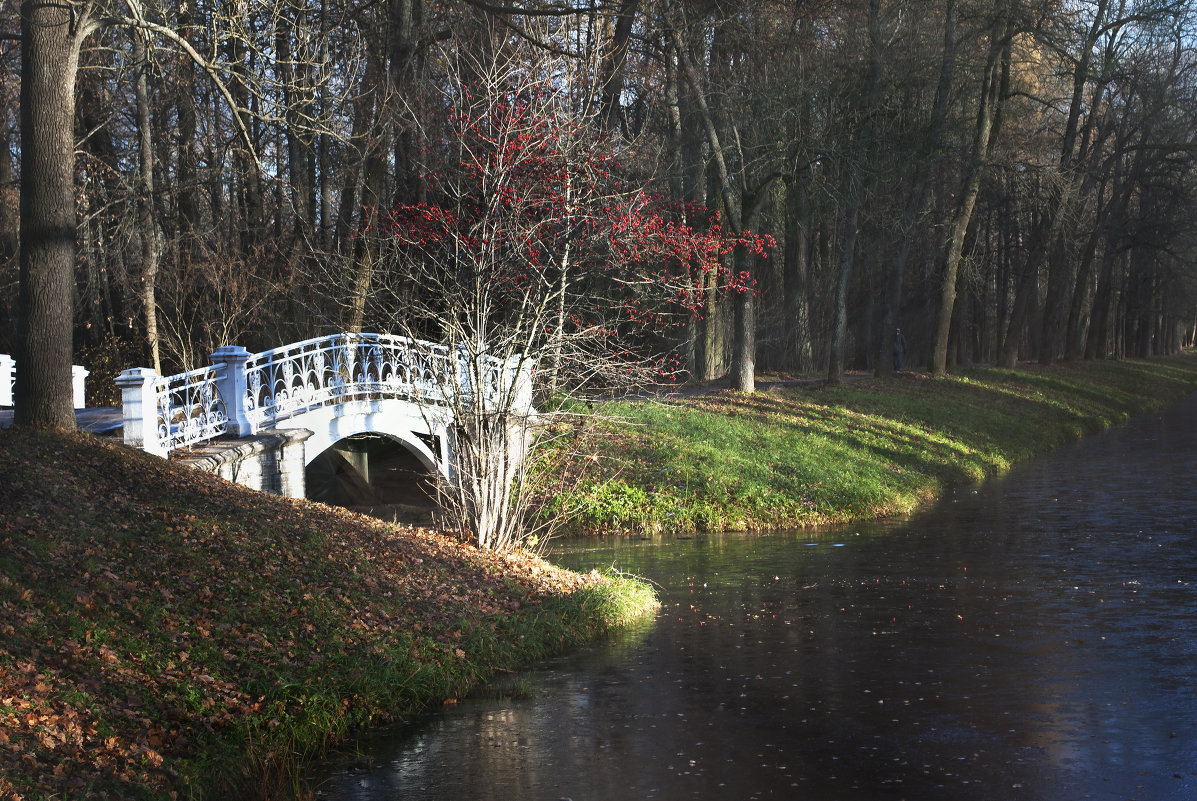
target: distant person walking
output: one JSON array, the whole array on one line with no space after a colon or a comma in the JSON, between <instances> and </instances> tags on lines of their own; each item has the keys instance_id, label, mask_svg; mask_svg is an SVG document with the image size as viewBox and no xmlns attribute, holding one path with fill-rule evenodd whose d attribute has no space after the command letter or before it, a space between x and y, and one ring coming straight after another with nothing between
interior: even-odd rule
<instances>
[{"instance_id":1,"label":"distant person walking","mask_svg":"<svg viewBox=\"0 0 1197 801\"><path fill-rule=\"evenodd\" d=\"M906 350L906 341L900 329L896 329L893 345L893 368L895 372L900 371L902 364L904 354Z\"/></svg>"}]
</instances>

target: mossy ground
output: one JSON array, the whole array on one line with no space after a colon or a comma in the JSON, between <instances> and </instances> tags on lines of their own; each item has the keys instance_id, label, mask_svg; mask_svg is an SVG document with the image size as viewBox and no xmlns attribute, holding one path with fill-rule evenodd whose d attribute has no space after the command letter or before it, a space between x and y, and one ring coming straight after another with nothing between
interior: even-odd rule
<instances>
[{"instance_id":1,"label":"mossy ground","mask_svg":"<svg viewBox=\"0 0 1197 801\"><path fill-rule=\"evenodd\" d=\"M1197 355L1189 353L1161 359L1075 363L1014 369L974 368L940 380L909 371L890 379L851 380L836 388L803 386L775 389L746 396L725 390L671 401L609 403L598 408L573 445L575 457L569 469L583 478L548 506L565 520L564 529L576 533L621 531L678 532L795 527L903 514L939 496L948 486L981 480L1032 456L1197 391Z\"/></svg>"},{"instance_id":2,"label":"mossy ground","mask_svg":"<svg viewBox=\"0 0 1197 801\"><path fill-rule=\"evenodd\" d=\"M525 553L493 554L427 531L392 525L317 504L269 496L87 436L7 430L0 436L0 799L220 797L269 797L291 788L299 762L359 727L404 717L463 693L499 671L510 670L592 638L656 606L650 588L626 577L572 574Z\"/></svg>"}]
</instances>

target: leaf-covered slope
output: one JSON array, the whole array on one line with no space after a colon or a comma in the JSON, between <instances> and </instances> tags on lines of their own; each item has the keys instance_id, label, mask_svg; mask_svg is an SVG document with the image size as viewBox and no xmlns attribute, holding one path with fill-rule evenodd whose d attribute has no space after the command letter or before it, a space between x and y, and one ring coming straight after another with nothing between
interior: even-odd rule
<instances>
[{"instance_id":1,"label":"leaf-covered slope","mask_svg":"<svg viewBox=\"0 0 1197 801\"><path fill-rule=\"evenodd\" d=\"M0 432L0 773L0 795L122 795L176 791L188 781L245 770L245 750L259 750L258 761L269 761L280 743L309 752L338 730L455 693L496 667L555 648L578 633L564 629L513 634L524 614L510 614L603 582L556 569L532 556L485 553L442 536L383 523L320 505L254 493L211 476L91 438L9 430Z\"/></svg>"}]
</instances>

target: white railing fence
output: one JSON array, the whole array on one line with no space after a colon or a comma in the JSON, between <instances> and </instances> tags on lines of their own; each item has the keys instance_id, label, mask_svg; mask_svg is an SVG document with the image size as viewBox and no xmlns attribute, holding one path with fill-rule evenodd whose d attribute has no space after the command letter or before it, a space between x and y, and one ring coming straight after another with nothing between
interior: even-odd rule
<instances>
[{"instance_id":1,"label":"white railing fence","mask_svg":"<svg viewBox=\"0 0 1197 801\"><path fill-rule=\"evenodd\" d=\"M427 406L448 406L455 398L473 402L468 362L464 349L392 335L338 333L252 354L240 346L224 346L211 355L212 366L165 378L146 367L126 370L116 380L123 397L125 442L160 455L228 433L243 436L274 428L277 423L318 408L360 400L396 398ZM512 406L526 413L532 408L531 363L527 360L483 357L484 403L495 403L504 387L514 392Z\"/></svg>"},{"instance_id":2,"label":"white railing fence","mask_svg":"<svg viewBox=\"0 0 1197 801\"><path fill-rule=\"evenodd\" d=\"M247 414L252 425L263 427L311 409L365 397L397 397L434 405L443 405L446 398L445 379L451 359L449 348L445 345L382 334L338 334L292 344L250 356L245 366L247 385Z\"/></svg>"}]
</instances>

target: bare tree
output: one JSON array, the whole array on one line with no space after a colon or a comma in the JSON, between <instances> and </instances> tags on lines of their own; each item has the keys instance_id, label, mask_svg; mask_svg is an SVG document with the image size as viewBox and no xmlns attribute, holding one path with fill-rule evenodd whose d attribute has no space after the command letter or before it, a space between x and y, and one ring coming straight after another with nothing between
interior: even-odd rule
<instances>
[{"instance_id":1,"label":"bare tree","mask_svg":"<svg viewBox=\"0 0 1197 801\"><path fill-rule=\"evenodd\" d=\"M84 44L99 30L115 28L133 31L134 62L138 64L137 95L140 164L138 209L141 217L143 298L151 349L157 351L155 286L160 246L153 211L154 182L146 66L157 41L182 51L204 72L224 99L251 166L247 180L252 187L259 181L255 142L248 119L288 121L282 106L287 94L276 90L280 77L293 72L266 68L274 43L268 34L263 41L259 21L249 19L249 9L233 3L210 17L213 38L225 44L224 58L201 54L164 8L148 8L138 0L127 0L122 8L96 1L68 7L26 1L21 4L21 258L17 356L16 421L24 425L70 429L75 425L71 401L72 307L76 223L74 174L76 77ZM317 77L292 90L310 95L338 83L345 76L334 76L328 64L313 64ZM288 6L281 0L277 7L257 10L273 23L288 16ZM260 193L255 193L250 216L260 217ZM305 55L315 59L319 48L311 48ZM317 127L321 122L312 117L306 122Z\"/></svg>"},{"instance_id":2,"label":"bare tree","mask_svg":"<svg viewBox=\"0 0 1197 801\"><path fill-rule=\"evenodd\" d=\"M443 99L450 119L434 149L444 154L445 162L428 165L427 174L440 177L429 189L429 203L397 205L383 236L392 259L388 270L396 288L419 287L404 297L404 319L393 321L410 335L450 343L436 401L450 405L454 421L454 466L444 498L452 520L483 547L503 549L520 542L527 534L527 452L538 445L563 397L588 389L614 391L653 382L669 369L661 360L669 329L683 321L706 272L722 270L724 256L739 245L760 249L760 240L725 236L716 229L699 230L663 215L643 189L621 180L618 149L597 131L598 106L578 101L593 95L589 70L508 37L483 61L461 50L444 50L454 78ZM545 408L535 415L529 407L536 389ZM373 300L385 308L393 303L385 294ZM555 31L546 24L539 38L550 39ZM672 303L680 310L676 319L667 311Z\"/></svg>"},{"instance_id":3,"label":"bare tree","mask_svg":"<svg viewBox=\"0 0 1197 801\"><path fill-rule=\"evenodd\" d=\"M975 128L963 189L946 238L944 269L939 310L932 349L931 370L933 374L942 376L946 373L949 329L956 300L956 283L966 233L972 218L1002 101L1004 89L1003 76L1008 74L1009 54L1012 38L1012 21L1008 2L999 5L991 28L989 55L980 88Z\"/></svg>"}]
</instances>

